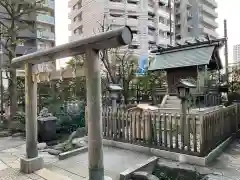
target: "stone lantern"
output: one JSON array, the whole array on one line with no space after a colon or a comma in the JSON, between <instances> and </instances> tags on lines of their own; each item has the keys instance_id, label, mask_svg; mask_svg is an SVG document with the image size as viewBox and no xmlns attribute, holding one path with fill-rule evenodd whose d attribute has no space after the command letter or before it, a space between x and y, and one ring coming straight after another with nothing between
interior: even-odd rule
<instances>
[{"instance_id":1,"label":"stone lantern","mask_svg":"<svg viewBox=\"0 0 240 180\"><path fill-rule=\"evenodd\" d=\"M186 118L187 106L187 98L190 93L190 90L196 88L196 85L189 81L190 80L181 79L177 85L177 94L178 96L181 100L181 115L182 115L180 127L182 135L184 134L184 146L188 145L188 143L190 140L190 134L188 126L189 126L188 122Z\"/></svg>"},{"instance_id":2,"label":"stone lantern","mask_svg":"<svg viewBox=\"0 0 240 180\"><path fill-rule=\"evenodd\" d=\"M118 98L120 93L123 89L120 85L116 84L110 84L108 88L109 90L112 103L112 111L115 112L116 112L117 108L117 102L116 104L117 98Z\"/></svg>"},{"instance_id":3,"label":"stone lantern","mask_svg":"<svg viewBox=\"0 0 240 180\"><path fill-rule=\"evenodd\" d=\"M196 85L191 82L187 81L189 80L181 79L179 83L177 85L177 93L179 98L182 99L186 99L186 98L190 93L190 89L196 88Z\"/></svg>"}]
</instances>

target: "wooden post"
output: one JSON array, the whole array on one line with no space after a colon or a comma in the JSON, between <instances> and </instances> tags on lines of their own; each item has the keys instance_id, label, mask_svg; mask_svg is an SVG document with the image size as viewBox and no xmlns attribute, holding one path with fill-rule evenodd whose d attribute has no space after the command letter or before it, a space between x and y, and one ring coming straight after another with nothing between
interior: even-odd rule
<instances>
[{"instance_id":1,"label":"wooden post","mask_svg":"<svg viewBox=\"0 0 240 180\"><path fill-rule=\"evenodd\" d=\"M189 140L188 136L189 137L188 133L189 134L187 126L186 114L187 110L187 103L186 99L183 98L181 101L181 112L182 116L181 121L181 132L182 136L180 137L184 138L182 140L183 144L183 148L184 150L184 146L188 144L187 143Z\"/></svg>"},{"instance_id":2,"label":"wooden post","mask_svg":"<svg viewBox=\"0 0 240 180\"><path fill-rule=\"evenodd\" d=\"M89 173L89 180L104 180L104 176L103 155L103 146L102 141L103 137L102 132L102 115L101 92L101 84L100 69L100 65L99 52L95 50L90 49L86 51L86 62L85 60L86 68L86 75L87 95L87 99L88 121L88 147Z\"/></svg>"},{"instance_id":3,"label":"wooden post","mask_svg":"<svg viewBox=\"0 0 240 180\"><path fill-rule=\"evenodd\" d=\"M116 98L114 97L112 97L112 117L114 118L111 119L112 123L112 131L113 137L115 140L117 133L117 107Z\"/></svg>"},{"instance_id":4,"label":"wooden post","mask_svg":"<svg viewBox=\"0 0 240 180\"><path fill-rule=\"evenodd\" d=\"M40 169L43 167L43 159L40 157L38 157L37 138L37 132L38 134L37 127L37 83L34 78L34 80L33 81L32 70L32 64L26 63L25 64L25 101L26 121L26 158L22 158L20 161L20 171L24 173L31 173Z\"/></svg>"},{"instance_id":5,"label":"wooden post","mask_svg":"<svg viewBox=\"0 0 240 180\"><path fill-rule=\"evenodd\" d=\"M227 26L227 22L225 18L224 23L224 38L226 39L225 42L225 69L226 67L225 71L226 75L226 81L228 85L229 83L229 78L228 63L228 41L227 37L228 39Z\"/></svg>"},{"instance_id":6,"label":"wooden post","mask_svg":"<svg viewBox=\"0 0 240 180\"><path fill-rule=\"evenodd\" d=\"M203 156L205 155L205 125L204 116L201 112L199 115L200 127L200 155Z\"/></svg>"},{"instance_id":7,"label":"wooden post","mask_svg":"<svg viewBox=\"0 0 240 180\"><path fill-rule=\"evenodd\" d=\"M38 156L37 141L37 82L34 82L32 78L32 65L28 63L26 63L25 66L25 99L26 103L25 107L26 115L26 153L27 158L34 158Z\"/></svg>"}]
</instances>

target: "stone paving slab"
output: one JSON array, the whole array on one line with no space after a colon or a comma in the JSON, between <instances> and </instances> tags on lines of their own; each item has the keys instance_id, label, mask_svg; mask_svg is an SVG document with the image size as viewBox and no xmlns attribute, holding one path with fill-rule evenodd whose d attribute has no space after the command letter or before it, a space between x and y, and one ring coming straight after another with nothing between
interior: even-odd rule
<instances>
[{"instance_id":1,"label":"stone paving slab","mask_svg":"<svg viewBox=\"0 0 240 180\"><path fill-rule=\"evenodd\" d=\"M173 164L181 166L191 166L191 168L194 168L201 173L206 173L210 174L210 179L215 180L240 180L240 140L236 140L211 164L207 167L203 167L179 164L178 162L172 162L168 160L161 158L160 161L164 162L166 165ZM0 138L0 180L43 180L44 178L36 174L25 175L19 172L19 162L20 158L25 156L26 149L24 144L24 141L19 138L13 138ZM83 153L65 160L59 161L57 157L49 154L45 152L39 152L39 154L44 160L48 172L52 172L58 174L64 175L69 178L73 180L80 180L88 178L88 152ZM104 158L105 174L113 178L113 180L118 179L120 172L124 171L129 168L150 158L149 155L139 153L127 150L109 147L104 147Z\"/></svg>"},{"instance_id":2,"label":"stone paving slab","mask_svg":"<svg viewBox=\"0 0 240 180\"><path fill-rule=\"evenodd\" d=\"M35 174L36 174L44 179L49 180L55 180L53 179L58 180L72 180L68 177L63 175L58 174L60 173L55 173L45 168L42 169L35 172Z\"/></svg>"},{"instance_id":3,"label":"stone paving slab","mask_svg":"<svg viewBox=\"0 0 240 180\"><path fill-rule=\"evenodd\" d=\"M11 168L7 168L4 170L0 171L0 180L45 180L39 176L31 174L27 175L19 172L19 170ZM35 178L32 178L33 177Z\"/></svg>"},{"instance_id":4,"label":"stone paving slab","mask_svg":"<svg viewBox=\"0 0 240 180\"><path fill-rule=\"evenodd\" d=\"M0 151L12 148L14 148L23 144L25 144L25 140L21 137L13 137L9 136L11 137L6 137L0 138Z\"/></svg>"},{"instance_id":5,"label":"stone paving slab","mask_svg":"<svg viewBox=\"0 0 240 180\"><path fill-rule=\"evenodd\" d=\"M113 178L113 180L118 179L119 177L120 172L124 171L129 168L150 158L151 156L148 155L135 152L122 149L115 148L109 147L104 147L104 167L106 176ZM60 161L57 162L52 164L52 166L59 168L81 177L86 178L88 177L88 152L86 152L76 156ZM52 168L53 170L54 172L54 168Z\"/></svg>"},{"instance_id":6,"label":"stone paving slab","mask_svg":"<svg viewBox=\"0 0 240 180\"><path fill-rule=\"evenodd\" d=\"M75 174L66 170L60 168L52 165L47 165L46 168L53 172L61 174L66 176L73 180L85 180L86 178L81 176L77 174Z\"/></svg>"}]
</instances>

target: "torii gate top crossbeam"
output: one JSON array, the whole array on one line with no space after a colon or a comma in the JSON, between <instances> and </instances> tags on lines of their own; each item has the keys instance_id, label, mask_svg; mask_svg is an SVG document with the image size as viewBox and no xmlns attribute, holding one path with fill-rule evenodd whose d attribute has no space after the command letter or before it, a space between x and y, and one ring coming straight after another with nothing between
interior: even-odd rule
<instances>
[{"instance_id":1,"label":"torii gate top crossbeam","mask_svg":"<svg viewBox=\"0 0 240 180\"><path fill-rule=\"evenodd\" d=\"M86 52L86 49L92 49L99 50L103 49L114 48L125 45L130 44L132 40L133 36L131 31L129 27L125 26L118 29L105 32L99 34L88 38L85 38L75 41L61 45L48 49L45 50L32 53L15 58L12 61L12 65L17 68L24 64L25 63L35 64L39 64L45 62L51 61L55 59L78 55Z\"/></svg>"}]
</instances>

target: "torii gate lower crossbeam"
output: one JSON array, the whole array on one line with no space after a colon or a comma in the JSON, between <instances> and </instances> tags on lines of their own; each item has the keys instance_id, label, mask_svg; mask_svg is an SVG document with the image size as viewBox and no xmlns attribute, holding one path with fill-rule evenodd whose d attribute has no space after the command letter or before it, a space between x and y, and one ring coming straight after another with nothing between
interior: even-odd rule
<instances>
[{"instance_id":1,"label":"torii gate lower crossbeam","mask_svg":"<svg viewBox=\"0 0 240 180\"><path fill-rule=\"evenodd\" d=\"M37 80L32 76L37 74L32 70L34 65L50 61L54 59L77 55L85 53L86 57L85 67L87 88L88 131L89 171L89 180L104 180L103 150L102 139L102 115L101 92L101 86L99 50L118 47L124 45L130 44L133 37L130 28L126 27L123 27L118 29L102 33L92 37L72 42L46 50L33 53L12 59L12 65L17 68L23 65L25 66L25 87L26 119L26 158L21 158L20 170L25 173L31 173L42 168L43 166L43 162L42 158L38 157L37 142Z\"/></svg>"}]
</instances>

